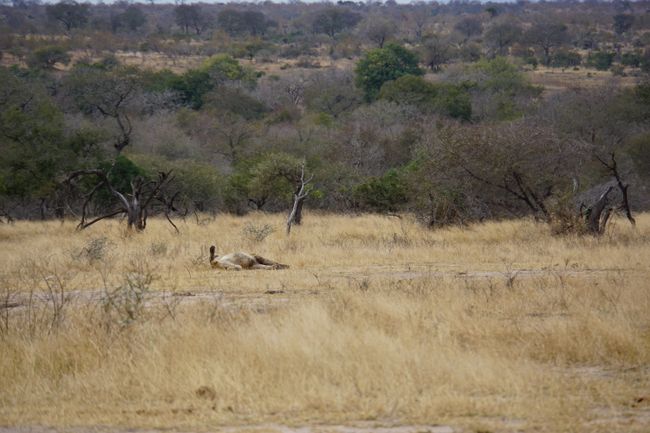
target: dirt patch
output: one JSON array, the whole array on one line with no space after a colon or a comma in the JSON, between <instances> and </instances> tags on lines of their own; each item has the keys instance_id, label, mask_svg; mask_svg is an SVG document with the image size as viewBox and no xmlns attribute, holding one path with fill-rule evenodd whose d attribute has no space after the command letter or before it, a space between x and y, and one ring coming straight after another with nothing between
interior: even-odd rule
<instances>
[{"instance_id":1,"label":"dirt patch","mask_svg":"<svg viewBox=\"0 0 650 433\"><path fill-rule=\"evenodd\" d=\"M262 424L260 425L250 425L217 427L212 431L223 433L455 433L460 431L449 426L437 425L415 425L383 426L359 425L355 426L335 425L295 426L291 426L276 424ZM40 426L23 426L19 427L0 427L0 433L57 433L61 432L76 433L85 433L89 432L98 433L150 433L162 433L162 430L136 430L132 429L124 430L102 427L77 427L61 429L56 429Z\"/></svg>"}]
</instances>

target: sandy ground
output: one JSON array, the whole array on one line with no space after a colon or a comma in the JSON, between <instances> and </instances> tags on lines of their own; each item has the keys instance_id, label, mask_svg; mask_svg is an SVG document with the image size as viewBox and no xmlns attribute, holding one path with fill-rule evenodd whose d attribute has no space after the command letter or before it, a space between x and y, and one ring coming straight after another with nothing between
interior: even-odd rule
<instances>
[{"instance_id":1,"label":"sandy ground","mask_svg":"<svg viewBox=\"0 0 650 433\"><path fill-rule=\"evenodd\" d=\"M365 425L350 426L336 425L292 426L273 424L262 424L260 425L226 426L218 427L211 431L223 433L450 433L461 432L448 426L430 425L416 425L384 427L385 426ZM35 427L0 427L0 433L57 433L61 432L78 433L86 432L101 433L158 433L162 430L146 430L120 429L101 427L77 427L62 429L54 429L46 427L37 426ZM178 433L188 433L179 430Z\"/></svg>"}]
</instances>

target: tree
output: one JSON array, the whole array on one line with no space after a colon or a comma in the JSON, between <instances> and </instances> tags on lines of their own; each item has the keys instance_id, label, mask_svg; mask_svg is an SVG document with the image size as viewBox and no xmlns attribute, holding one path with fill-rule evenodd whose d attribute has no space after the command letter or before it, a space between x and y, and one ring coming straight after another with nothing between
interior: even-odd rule
<instances>
[{"instance_id":1,"label":"tree","mask_svg":"<svg viewBox=\"0 0 650 433\"><path fill-rule=\"evenodd\" d=\"M294 198L291 212L289 214L286 225L286 234L289 235L291 230L292 224L300 225L302 221L302 211L304 202L309 195L312 189L312 185L310 185L313 179L313 174L309 178L305 178L305 161L302 161L300 169L300 178L295 180L296 188L292 198Z\"/></svg>"},{"instance_id":2,"label":"tree","mask_svg":"<svg viewBox=\"0 0 650 433\"><path fill-rule=\"evenodd\" d=\"M114 119L119 132L115 135L113 144L118 154L130 144L132 131L131 113L132 104L141 92L141 80L137 72L131 69L118 67L109 70L105 70L94 66L82 66L76 67L65 79L63 83L66 95L78 109L87 114L98 114L106 118Z\"/></svg>"},{"instance_id":3,"label":"tree","mask_svg":"<svg viewBox=\"0 0 650 433\"><path fill-rule=\"evenodd\" d=\"M87 22L89 14L89 4L80 4L75 1L70 1L66 0L56 4L46 6L46 13L49 19L56 21L62 24L67 32L74 28L82 27Z\"/></svg>"},{"instance_id":4,"label":"tree","mask_svg":"<svg viewBox=\"0 0 650 433\"><path fill-rule=\"evenodd\" d=\"M130 5L124 12L120 14L115 17L115 23L116 27L125 27L128 31L135 32L141 27L146 24L147 19L145 14L142 12L141 8L135 5Z\"/></svg>"},{"instance_id":5,"label":"tree","mask_svg":"<svg viewBox=\"0 0 650 433\"><path fill-rule=\"evenodd\" d=\"M587 59L587 64L599 70L608 70L611 66L615 57L615 52L599 51L596 52L590 53Z\"/></svg>"},{"instance_id":6,"label":"tree","mask_svg":"<svg viewBox=\"0 0 650 433\"><path fill-rule=\"evenodd\" d=\"M170 172L160 172L156 180L149 180L141 176L135 176L130 182L130 193L119 191L113 184L111 180L111 171L116 166L115 162L108 170L98 169L85 169L72 172L65 181L69 185L73 185L77 179L84 179L88 177L96 177L98 182L85 197L78 229L84 229L104 219L123 214L127 216L127 228L142 232L146 227L148 217L154 209L155 204L162 204L163 211L170 224L178 231L178 229L171 220L169 216L170 211L174 210L173 198L168 198L166 192L173 177ZM107 190L116 202L109 211L88 221L88 205L94 198L96 193L103 189ZM117 157L124 160L129 161L122 157Z\"/></svg>"},{"instance_id":7,"label":"tree","mask_svg":"<svg viewBox=\"0 0 650 433\"><path fill-rule=\"evenodd\" d=\"M613 28L617 35L621 35L629 31L634 23L634 15L628 14L618 14L613 17Z\"/></svg>"},{"instance_id":8,"label":"tree","mask_svg":"<svg viewBox=\"0 0 650 433\"><path fill-rule=\"evenodd\" d=\"M101 152L98 147L99 137L94 131L79 130L72 133L66 133L63 114L40 83L20 78L0 67L0 156L0 196L5 200L29 205L33 201L38 201L41 217L45 219L48 201L54 200L56 216L63 216L64 206L60 199L60 192L56 179L63 173L101 158Z\"/></svg>"},{"instance_id":9,"label":"tree","mask_svg":"<svg viewBox=\"0 0 650 433\"><path fill-rule=\"evenodd\" d=\"M217 17L218 26L229 34L233 36L239 35L243 33L248 33L253 36L261 35L265 34L266 30L275 23L267 19L263 13L258 11L245 11L241 12L233 9L227 9L220 12Z\"/></svg>"},{"instance_id":10,"label":"tree","mask_svg":"<svg viewBox=\"0 0 650 433\"><path fill-rule=\"evenodd\" d=\"M379 97L398 104L414 105L424 112L428 113L435 112L464 120L470 120L472 111L470 96L467 90L462 86L444 83L431 83L418 76L406 75L395 80L387 82L382 86Z\"/></svg>"},{"instance_id":11,"label":"tree","mask_svg":"<svg viewBox=\"0 0 650 433\"><path fill-rule=\"evenodd\" d=\"M70 56L64 48L57 46L49 46L41 48L35 50L28 56L27 61L28 66L35 68L50 69L55 69L55 65L58 63L66 65L70 62Z\"/></svg>"},{"instance_id":12,"label":"tree","mask_svg":"<svg viewBox=\"0 0 650 433\"><path fill-rule=\"evenodd\" d=\"M397 32L397 27L394 21L378 15L373 15L366 18L360 25L362 35L380 48L383 48L386 42L392 38Z\"/></svg>"},{"instance_id":13,"label":"tree","mask_svg":"<svg viewBox=\"0 0 650 433\"><path fill-rule=\"evenodd\" d=\"M493 53L495 55L507 55L509 47L520 38L522 31L519 26L509 21L499 23L495 24L488 28L485 34L485 40L487 45Z\"/></svg>"},{"instance_id":14,"label":"tree","mask_svg":"<svg viewBox=\"0 0 650 433\"><path fill-rule=\"evenodd\" d=\"M481 20L476 17L471 16L460 19L453 28L461 34L462 34L465 40L466 41L475 36L480 35L483 31L483 26Z\"/></svg>"},{"instance_id":15,"label":"tree","mask_svg":"<svg viewBox=\"0 0 650 433\"><path fill-rule=\"evenodd\" d=\"M196 34L200 35L207 25L208 21L204 13L198 4L193 4L189 5L181 4L174 9L175 23L185 30L183 31L187 34L190 28L194 29Z\"/></svg>"},{"instance_id":16,"label":"tree","mask_svg":"<svg viewBox=\"0 0 650 433\"><path fill-rule=\"evenodd\" d=\"M498 57L489 60L485 59L479 61L465 69L465 73L457 78L459 82L464 83L472 95L472 111L475 118L484 119L512 120L522 115L532 104L534 98L539 96L542 89L531 85L525 75L520 72L516 66L512 64L504 57Z\"/></svg>"},{"instance_id":17,"label":"tree","mask_svg":"<svg viewBox=\"0 0 650 433\"><path fill-rule=\"evenodd\" d=\"M361 19L361 15L343 8L334 7L330 7L316 12L312 19L312 29L314 33L323 33L327 35L334 40L337 34L347 29L354 27Z\"/></svg>"},{"instance_id":18,"label":"tree","mask_svg":"<svg viewBox=\"0 0 650 433\"><path fill-rule=\"evenodd\" d=\"M403 173L399 170L395 169L390 169L382 177L372 177L360 184L356 186L353 193L356 199L362 207L371 209L378 212L397 212L402 205L406 204L408 200L407 189Z\"/></svg>"},{"instance_id":19,"label":"tree","mask_svg":"<svg viewBox=\"0 0 650 433\"><path fill-rule=\"evenodd\" d=\"M390 44L385 47L371 50L358 62L355 70L357 86L364 92L367 101L372 101L376 98L383 84L388 81L393 80L405 75L422 75L423 73L418 64L418 59L416 55L408 50L396 44Z\"/></svg>"},{"instance_id":20,"label":"tree","mask_svg":"<svg viewBox=\"0 0 650 433\"><path fill-rule=\"evenodd\" d=\"M447 62L452 57L452 49L449 42L435 35L427 38L419 49L420 57L425 65L429 67L433 73L441 71L441 66Z\"/></svg>"},{"instance_id":21,"label":"tree","mask_svg":"<svg viewBox=\"0 0 650 433\"><path fill-rule=\"evenodd\" d=\"M551 66L561 68L567 68L581 65L582 59L581 55L577 51L567 50L562 49L555 52L552 57Z\"/></svg>"},{"instance_id":22,"label":"tree","mask_svg":"<svg viewBox=\"0 0 650 433\"><path fill-rule=\"evenodd\" d=\"M305 87L304 94L304 99L305 103L309 109L317 112L324 113L335 118L339 117L342 113L347 112L358 106L362 101L362 96L354 83L354 76L351 72L338 69L327 69L312 76Z\"/></svg>"},{"instance_id":23,"label":"tree","mask_svg":"<svg viewBox=\"0 0 650 433\"><path fill-rule=\"evenodd\" d=\"M514 214L531 213L538 218L548 222L552 220L551 201L572 190L572 181L577 175L576 171L585 156L580 147L562 140L560 136L547 126L541 126L533 119L523 119L516 122L499 124L489 128L483 126L463 129L450 136L445 151L454 154L457 163L469 178L482 184L489 189L483 192L482 200L489 202L490 191L502 199L501 204Z\"/></svg>"},{"instance_id":24,"label":"tree","mask_svg":"<svg viewBox=\"0 0 650 433\"><path fill-rule=\"evenodd\" d=\"M564 44L568 41L569 37L566 25L560 22L552 21L543 21L533 25L525 34L525 40L532 44L537 46L542 49L543 55L543 64L549 66L552 58L551 55L551 50Z\"/></svg>"}]
</instances>

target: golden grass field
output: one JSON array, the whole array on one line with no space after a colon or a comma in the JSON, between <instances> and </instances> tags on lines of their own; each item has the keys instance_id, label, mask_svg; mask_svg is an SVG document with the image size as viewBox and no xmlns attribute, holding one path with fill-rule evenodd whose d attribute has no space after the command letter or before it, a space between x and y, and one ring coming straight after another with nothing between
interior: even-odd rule
<instances>
[{"instance_id":1,"label":"golden grass field","mask_svg":"<svg viewBox=\"0 0 650 433\"><path fill-rule=\"evenodd\" d=\"M128 233L118 221L103 222L77 233L73 222L21 222L0 226L0 426L10 433L45 425L60 429L169 429L178 431L287 432L283 426L350 426L377 426L444 425L454 432L649 432L650 422L650 214L639 215L636 229L620 218L613 221L603 238L551 236L548 226L528 220L495 222L429 231L407 217L307 215L302 226L295 227L289 239L283 232L284 215L221 216L179 223L179 235L163 220L152 220L144 233ZM288 271L220 271L209 268L207 249L214 242L220 252L247 250L292 265ZM276 229L265 240L253 239L266 224Z\"/></svg>"}]
</instances>

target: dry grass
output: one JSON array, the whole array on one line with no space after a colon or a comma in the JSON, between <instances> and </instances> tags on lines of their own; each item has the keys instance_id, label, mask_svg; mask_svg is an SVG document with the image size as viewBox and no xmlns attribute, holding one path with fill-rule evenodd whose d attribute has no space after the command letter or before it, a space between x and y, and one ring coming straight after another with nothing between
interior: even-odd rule
<instances>
[{"instance_id":1,"label":"dry grass","mask_svg":"<svg viewBox=\"0 0 650 433\"><path fill-rule=\"evenodd\" d=\"M364 420L382 424L438 423L467 431L647 432L650 427L650 290L650 215L640 215L636 230L617 220L604 238L551 237L547 227L530 221L497 222L430 232L408 219L307 215L304 226L296 228L290 239L283 236L281 215L256 215L242 218L226 216L180 224L181 234L177 235L162 221L152 221L144 234L127 234L118 222L101 224L81 233L75 232L73 223L21 223L0 226L0 425L106 426L203 430L222 425L351 423ZM207 266L207 246L216 242L220 251L249 250L292 265L289 271L216 272ZM244 228L269 224L277 230L258 242Z\"/></svg>"},{"instance_id":2,"label":"dry grass","mask_svg":"<svg viewBox=\"0 0 650 433\"><path fill-rule=\"evenodd\" d=\"M614 77L611 71L600 71L592 68L580 67L577 71L570 68L561 69L557 68L540 67L526 73L532 84L544 87L547 95L561 92L570 89L591 89L603 86L614 80L623 87L633 86L637 84L638 78L633 76L619 77Z\"/></svg>"}]
</instances>

